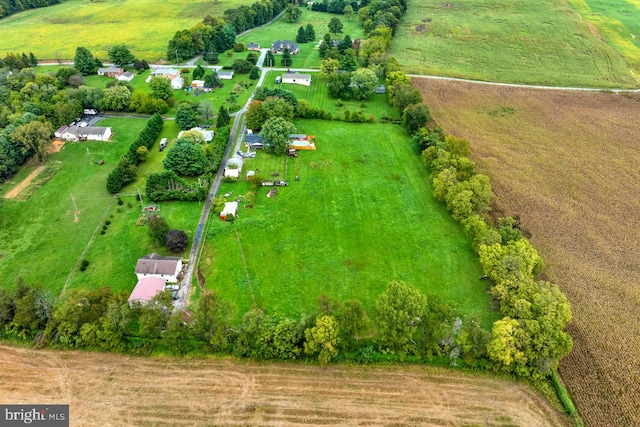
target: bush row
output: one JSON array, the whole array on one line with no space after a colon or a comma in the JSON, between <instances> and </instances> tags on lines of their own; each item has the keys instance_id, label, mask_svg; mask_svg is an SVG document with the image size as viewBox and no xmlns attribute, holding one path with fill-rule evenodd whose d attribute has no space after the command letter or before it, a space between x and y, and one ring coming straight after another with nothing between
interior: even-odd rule
<instances>
[{"instance_id":1,"label":"bush row","mask_svg":"<svg viewBox=\"0 0 640 427\"><path fill-rule=\"evenodd\" d=\"M112 194L116 194L126 185L136 180L136 172L138 163L145 158L148 150L152 148L154 142L161 132L163 124L163 118L157 113L150 118L145 127L138 136L131 144L127 153L121 159L117 166L108 174L106 185L107 190Z\"/></svg>"}]
</instances>

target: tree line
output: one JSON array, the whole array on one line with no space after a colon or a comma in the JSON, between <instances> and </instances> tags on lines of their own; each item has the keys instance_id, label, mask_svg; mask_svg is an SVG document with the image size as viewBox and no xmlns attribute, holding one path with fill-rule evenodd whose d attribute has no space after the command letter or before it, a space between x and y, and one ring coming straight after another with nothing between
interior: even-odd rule
<instances>
[{"instance_id":1,"label":"tree line","mask_svg":"<svg viewBox=\"0 0 640 427\"><path fill-rule=\"evenodd\" d=\"M49 6L60 3L60 0L0 0L0 18L3 18L19 12L31 9Z\"/></svg>"},{"instance_id":2,"label":"tree line","mask_svg":"<svg viewBox=\"0 0 640 427\"><path fill-rule=\"evenodd\" d=\"M359 300L336 301L325 295L320 296L315 310L294 315L273 312L254 305L239 318L236 307L214 291L202 291L192 311L174 313L170 292L164 291L145 304L129 303L127 293L101 289L77 288L67 291L57 299L41 287L28 285L19 279L13 290L0 289L0 337L31 343L38 347L61 348L76 348L144 354L167 352L175 355L216 353L261 359L294 360L314 360L322 364L343 360L369 363L378 360L430 360L436 357L454 364L462 363L474 366L487 366L485 357L488 333L481 328L477 319L458 316L452 307L436 296L426 296L410 285L403 282L392 281L378 299L372 313L367 313Z\"/></svg>"}]
</instances>

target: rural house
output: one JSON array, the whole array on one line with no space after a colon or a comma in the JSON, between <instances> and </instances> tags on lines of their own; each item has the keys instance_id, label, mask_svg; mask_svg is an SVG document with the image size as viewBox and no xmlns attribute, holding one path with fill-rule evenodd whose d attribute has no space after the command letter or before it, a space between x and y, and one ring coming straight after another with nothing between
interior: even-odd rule
<instances>
[{"instance_id":1,"label":"rural house","mask_svg":"<svg viewBox=\"0 0 640 427\"><path fill-rule=\"evenodd\" d=\"M250 51L259 51L260 49L260 44L256 43L249 43L247 46L247 50Z\"/></svg>"},{"instance_id":2,"label":"rural house","mask_svg":"<svg viewBox=\"0 0 640 427\"><path fill-rule=\"evenodd\" d=\"M55 137L68 141L81 141L90 140L107 141L112 134L111 127L93 127L85 126L83 127L74 125L72 126L63 126L54 132Z\"/></svg>"},{"instance_id":3,"label":"rural house","mask_svg":"<svg viewBox=\"0 0 640 427\"><path fill-rule=\"evenodd\" d=\"M148 84L153 76L161 76L166 78L170 80L172 89L176 90L178 89L182 89L184 82L180 75L180 71L170 68L166 68L162 67L160 68L156 68L151 70L149 77L144 81Z\"/></svg>"},{"instance_id":4,"label":"rural house","mask_svg":"<svg viewBox=\"0 0 640 427\"><path fill-rule=\"evenodd\" d=\"M299 45L289 40L277 40L272 44L270 49L272 53L277 54L282 54L288 49L290 54L295 55L299 53Z\"/></svg>"},{"instance_id":5,"label":"rural house","mask_svg":"<svg viewBox=\"0 0 640 427\"><path fill-rule=\"evenodd\" d=\"M246 135L245 140L245 146L254 149L263 149L264 147L263 140L260 136L259 134L252 134L254 133Z\"/></svg>"},{"instance_id":6,"label":"rural house","mask_svg":"<svg viewBox=\"0 0 640 427\"><path fill-rule=\"evenodd\" d=\"M108 67L104 68L98 68L97 73L98 75L103 76L112 77L116 78L120 75L124 73L124 71L122 68L114 67Z\"/></svg>"},{"instance_id":7,"label":"rural house","mask_svg":"<svg viewBox=\"0 0 640 427\"><path fill-rule=\"evenodd\" d=\"M173 283L177 282L181 276L182 266L183 268L182 258L178 257L171 257L163 256L153 253L138 260L135 269L135 273L139 280L148 277L154 277L166 280L166 282Z\"/></svg>"},{"instance_id":8,"label":"rural house","mask_svg":"<svg viewBox=\"0 0 640 427\"><path fill-rule=\"evenodd\" d=\"M134 74L130 72L124 72L116 77L117 80L122 81L132 81L134 77Z\"/></svg>"},{"instance_id":9,"label":"rural house","mask_svg":"<svg viewBox=\"0 0 640 427\"><path fill-rule=\"evenodd\" d=\"M213 140L215 133L213 130L204 129L200 127L195 127L188 130L191 131L195 131L201 134L204 139L206 142L210 142ZM186 131L180 131L177 137L178 139L182 137Z\"/></svg>"},{"instance_id":10,"label":"rural house","mask_svg":"<svg viewBox=\"0 0 640 427\"><path fill-rule=\"evenodd\" d=\"M218 76L221 80L230 80L233 78L234 72L232 71L221 71L221 70L217 72Z\"/></svg>"},{"instance_id":11,"label":"rural house","mask_svg":"<svg viewBox=\"0 0 640 427\"><path fill-rule=\"evenodd\" d=\"M147 303L151 300L163 290L166 284L166 280L158 277L144 277L138 281L128 300L130 305L137 302L143 304L143 305Z\"/></svg>"},{"instance_id":12,"label":"rural house","mask_svg":"<svg viewBox=\"0 0 640 427\"><path fill-rule=\"evenodd\" d=\"M288 73L287 74L283 74L282 79L282 83L297 84L308 86L310 86L311 82L311 74Z\"/></svg>"}]
</instances>

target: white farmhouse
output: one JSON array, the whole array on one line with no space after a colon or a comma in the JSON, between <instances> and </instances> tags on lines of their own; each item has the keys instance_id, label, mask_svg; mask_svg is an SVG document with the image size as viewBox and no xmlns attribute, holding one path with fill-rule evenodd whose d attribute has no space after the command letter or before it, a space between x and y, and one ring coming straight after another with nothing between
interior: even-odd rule
<instances>
[{"instance_id":1,"label":"white farmhouse","mask_svg":"<svg viewBox=\"0 0 640 427\"><path fill-rule=\"evenodd\" d=\"M162 256L155 253L151 254L139 259L136 265L135 271L138 281L146 277L154 277L163 279L167 282L172 283L178 282L183 267L182 258L178 257L172 257Z\"/></svg>"},{"instance_id":2,"label":"white farmhouse","mask_svg":"<svg viewBox=\"0 0 640 427\"><path fill-rule=\"evenodd\" d=\"M282 74L282 83L297 84L308 86L310 86L311 82L311 75L309 74L292 73Z\"/></svg>"}]
</instances>

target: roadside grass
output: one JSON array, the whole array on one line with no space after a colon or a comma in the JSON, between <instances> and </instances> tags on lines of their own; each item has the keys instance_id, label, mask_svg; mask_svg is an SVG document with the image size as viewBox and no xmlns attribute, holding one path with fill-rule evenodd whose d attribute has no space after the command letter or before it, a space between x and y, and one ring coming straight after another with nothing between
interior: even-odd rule
<instances>
[{"instance_id":1,"label":"roadside grass","mask_svg":"<svg viewBox=\"0 0 640 427\"><path fill-rule=\"evenodd\" d=\"M408 73L440 75L500 82L593 87L633 87L638 85L621 54L591 32L587 23L568 5L551 0L508 3L498 0L474 0L470 2L437 3L427 2L410 2L408 11L393 41L390 54L395 57ZM640 11L627 4L623 11L637 26L640 21Z\"/></svg>"},{"instance_id":2,"label":"roadside grass","mask_svg":"<svg viewBox=\"0 0 640 427\"><path fill-rule=\"evenodd\" d=\"M25 200L3 200L0 217L0 274L8 280L3 281L2 287L12 287L19 276L29 283L39 283L54 295L58 294L96 228L102 225L101 218L106 211L106 219L111 222L103 236L99 231L85 259L91 262L86 272L77 271L70 285L94 287L110 286L116 289L130 289L135 282L133 271L137 258L153 250L165 254L166 248L152 248L145 227L137 227L135 223L141 211L136 186L144 192L144 179L124 189L123 205L118 205L115 199L107 212L113 196L105 190L106 177L145 125L146 119L110 118L98 123L102 126L112 126L114 132L111 142L97 142L67 143L60 152L50 155L47 168L55 168L55 173ZM161 207L161 215L166 217L171 227L183 229L191 238L193 225L202 209L197 203L163 203ZM152 167L159 168L162 153L151 151L146 169L140 167L139 174L146 174ZM23 180L33 168L23 168L12 180L15 185L3 186L3 194ZM175 123L168 121L162 135L174 133ZM74 199L78 210L76 222L74 211ZM102 159L105 165L96 165Z\"/></svg>"},{"instance_id":3,"label":"roadside grass","mask_svg":"<svg viewBox=\"0 0 640 427\"><path fill-rule=\"evenodd\" d=\"M299 55L292 55L292 65L284 68L320 68L322 61L317 47L318 43L328 31L328 24L332 17L338 17L343 23L343 32L332 36L342 39L348 34L352 39L365 37L356 16L347 19L343 16L321 12L317 12L301 7L302 14L299 20L293 23L288 22L282 17L278 20L262 28L256 29L242 36L238 37L237 41L245 44L252 43L259 43L261 48L269 48L275 40L290 40L295 42L298 30L301 26L306 27L310 22L314 27L316 37L315 41L299 44L300 50ZM282 68L280 55L275 55L276 62L275 67ZM247 52L241 57L245 60ZM220 58L222 62L222 58L226 54L221 54Z\"/></svg>"},{"instance_id":4,"label":"roadside grass","mask_svg":"<svg viewBox=\"0 0 640 427\"><path fill-rule=\"evenodd\" d=\"M69 0L57 5L27 11L13 15L0 21L0 52L32 52L40 59L73 59L76 47L83 46L94 52L103 60L107 60L107 49L114 44L126 44L136 57L150 61L157 61L165 59L168 42L178 30L188 29L199 22L207 15L222 16L224 10L250 4L254 0L228 0L217 2L198 0L194 1L178 0L163 4L160 8L157 2L150 0L137 0L133 2L87 2L79 0Z\"/></svg>"},{"instance_id":5,"label":"roadside grass","mask_svg":"<svg viewBox=\"0 0 640 427\"><path fill-rule=\"evenodd\" d=\"M256 168L264 179L271 179L272 172L279 172L279 179L288 179L289 187L277 187L280 193L274 198L266 198L269 187L257 188L255 205L252 209L241 208L238 221L234 223L211 219L201 264L209 288L219 291L223 298L237 305L240 316L254 303L271 311L294 315L315 310L319 295L326 294L336 300L359 299L369 313L373 312L376 300L391 280L404 280L427 294L436 294L456 306L464 315L476 315L487 329L498 314L488 309L491 303L477 258L460 226L452 220L444 207L433 199L426 171L410 140L398 125L336 123L331 121L301 120L295 122L299 132L316 135L318 151L299 151L299 158L287 159L260 152L256 159L246 159L239 183L223 183L218 194L232 191L231 200L251 191L251 185L244 180L245 171Z\"/></svg>"},{"instance_id":6,"label":"roadside grass","mask_svg":"<svg viewBox=\"0 0 640 427\"><path fill-rule=\"evenodd\" d=\"M301 85L291 84L275 83L275 77L284 74L283 72L273 71L269 71L263 82L263 87L272 88L279 88L293 92L298 99L303 99L309 101L313 106L329 112L334 115L340 114L343 118L345 111L354 112L361 112L368 121L371 115L378 121L382 118L386 117L393 118L400 118L397 109L391 107L388 103L388 99L386 94L374 94L367 100L363 102L355 99L344 100L333 98L328 94L326 86L326 79L320 77L319 73L312 73L312 82L310 87Z\"/></svg>"}]
</instances>

